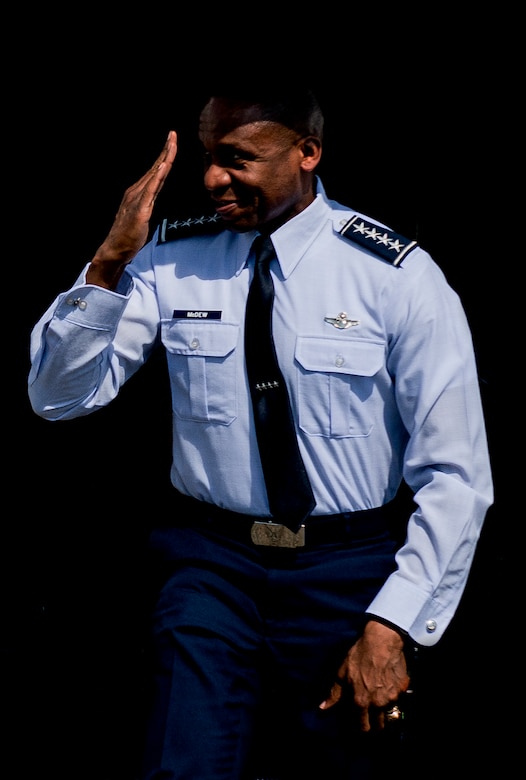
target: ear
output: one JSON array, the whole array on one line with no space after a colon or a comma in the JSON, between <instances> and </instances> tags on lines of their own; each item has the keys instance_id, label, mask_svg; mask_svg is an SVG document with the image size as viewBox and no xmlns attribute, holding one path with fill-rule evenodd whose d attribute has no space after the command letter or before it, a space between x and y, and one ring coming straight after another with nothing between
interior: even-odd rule
<instances>
[{"instance_id":1,"label":"ear","mask_svg":"<svg viewBox=\"0 0 526 780\"><path fill-rule=\"evenodd\" d=\"M322 152L322 144L319 138L315 136L308 136L300 140L299 149L302 154L301 166L303 170L310 172L314 170L320 161Z\"/></svg>"}]
</instances>

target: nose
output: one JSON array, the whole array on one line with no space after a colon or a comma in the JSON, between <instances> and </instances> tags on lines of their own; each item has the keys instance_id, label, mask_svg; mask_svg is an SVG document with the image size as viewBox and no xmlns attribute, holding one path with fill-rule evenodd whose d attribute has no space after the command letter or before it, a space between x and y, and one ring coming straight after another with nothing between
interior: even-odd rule
<instances>
[{"instance_id":1,"label":"nose","mask_svg":"<svg viewBox=\"0 0 526 780\"><path fill-rule=\"evenodd\" d=\"M226 169L221 166L214 163L209 165L206 169L204 175L204 184L206 189L210 191L220 188L227 187L230 183L230 177Z\"/></svg>"}]
</instances>

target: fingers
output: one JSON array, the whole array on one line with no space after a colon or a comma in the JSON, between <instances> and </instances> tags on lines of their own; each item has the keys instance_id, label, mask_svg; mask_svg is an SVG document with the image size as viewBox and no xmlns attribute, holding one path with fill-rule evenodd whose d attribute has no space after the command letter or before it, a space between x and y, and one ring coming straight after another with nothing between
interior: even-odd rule
<instances>
[{"instance_id":1,"label":"fingers","mask_svg":"<svg viewBox=\"0 0 526 780\"><path fill-rule=\"evenodd\" d=\"M152 167L151 171L155 172L165 168L169 170L177 154L177 135L174 130L170 130L164 146L159 156Z\"/></svg>"},{"instance_id":2,"label":"fingers","mask_svg":"<svg viewBox=\"0 0 526 780\"><path fill-rule=\"evenodd\" d=\"M378 707L371 704L364 706L360 706L355 702L358 713L360 730L364 732L370 732L373 728L376 730L383 730L395 717L394 712L398 718L398 712L402 718L401 712L397 706L392 707L388 709L385 707ZM336 680L332 685L329 696L318 706L322 710L328 710L340 701L344 692L345 681Z\"/></svg>"},{"instance_id":3,"label":"fingers","mask_svg":"<svg viewBox=\"0 0 526 780\"><path fill-rule=\"evenodd\" d=\"M345 682L337 680L333 684L329 696L318 706L322 710L327 710L329 709L339 702L342 697ZM360 730L364 732L370 731L372 727L369 707L357 707L359 711L359 722ZM383 728L383 723L378 722L377 727ZM384 713L379 713L379 718L383 717Z\"/></svg>"},{"instance_id":4,"label":"fingers","mask_svg":"<svg viewBox=\"0 0 526 780\"><path fill-rule=\"evenodd\" d=\"M162 151L152 167L137 184L145 189L151 197L153 203L161 189L171 169L177 153L177 134L172 129L169 133Z\"/></svg>"},{"instance_id":5,"label":"fingers","mask_svg":"<svg viewBox=\"0 0 526 780\"><path fill-rule=\"evenodd\" d=\"M170 130L163 151L165 155L164 162L173 163L174 160L177 153L177 134L174 130Z\"/></svg>"},{"instance_id":6,"label":"fingers","mask_svg":"<svg viewBox=\"0 0 526 780\"><path fill-rule=\"evenodd\" d=\"M121 206L122 215L131 215L134 219L136 214L143 214L143 218L149 219L156 199L170 171L177 152L177 133L171 129L162 151L150 169L137 181L126 190Z\"/></svg>"},{"instance_id":7,"label":"fingers","mask_svg":"<svg viewBox=\"0 0 526 780\"><path fill-rule=\"evenodd\" d=\"M372 727L371 723L370 712L368 707L360 708L360 713L359 717L360 725L360 730L364 732L370 731Z\"/></svg>"}]
</instances>

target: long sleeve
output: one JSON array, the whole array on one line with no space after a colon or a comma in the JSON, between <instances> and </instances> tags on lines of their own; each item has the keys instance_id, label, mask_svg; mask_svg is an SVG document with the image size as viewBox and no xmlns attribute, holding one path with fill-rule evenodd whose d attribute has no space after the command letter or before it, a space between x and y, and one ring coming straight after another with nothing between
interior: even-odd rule
<instances>
[{"instance_id":1,"label":"long sleeve","mask_svg":"<svg viewBox=\"0 0 526 780\"><path fill-rule=\"evenodd\" d=\"M420 645L434 645L442 636L456 610L465 587L487 510L493 500L493 486L475 355L469 327L460 299L430 256L417 245L397 268L338 232L354 212L326 199L320 184L317 201L272 234L278 257L271 267L276 294L273 313L274 338L297 426L298 442L316 500L315 516L373 508L391 501L404 479L413 493L416 507L408 522L407 536L397 555L397 567L370 605L368 611L401 627ZM127 268L122 288L113 293L85 284L83 273L72 288L58 297L32 331L29 394L35 412L52 421L89 414L114 399L123 383L144 363L158 340L165 349L171 392L173 428L172 484L181 492L239 513L268 517L269 509L257 447L244 360L244 314L250 279L248 258L254 235L223 232L148 244ZM346 327L339 327L344 312Z\"/></svg>"},{"instance_id":2,"label":"long sleeve","mask_svg":"<svg viewBox=\"0 0 526 780\"><path fill-rule=\"evenodd\" d=\"M121 386L145 361L158 336L158 308L147 284L142 287L142 295L133 295L134 284L128 274L124 273L119 291L114 292L84 283L86 267L70 290L59 295L39 320L32 331L30 347L31 368L28 380L28 392L33 411L49 420L68 419L89 414L96 409L106 405L117 395Z\"/></svg>"}]
</instances>

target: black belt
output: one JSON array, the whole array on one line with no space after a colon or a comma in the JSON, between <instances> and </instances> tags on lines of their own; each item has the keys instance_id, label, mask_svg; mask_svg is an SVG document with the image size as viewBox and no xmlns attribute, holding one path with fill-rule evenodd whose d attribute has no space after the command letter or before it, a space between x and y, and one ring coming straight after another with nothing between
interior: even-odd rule
<instances>
[{"instance_id":1,"label":"black belt","mask_svg":"<svg viewBox=\"0 0 526 780\"><path fill-rule=\"evenodd\" d=\"M390 530L390 519L392 515L393 501L382 506L366 510L327 515L310 516L296 534L285 526L266 518L237 513L178 493L177 506L178 520L175 524L179 526L200 528L247 543L251 542L257 545L288 548L309 547L323 544L362 540L384 534Z\"/></svg>"}]
</instances>

